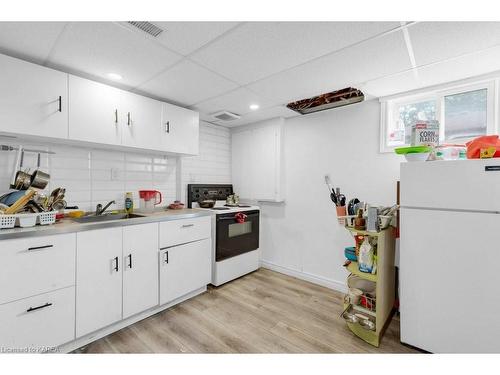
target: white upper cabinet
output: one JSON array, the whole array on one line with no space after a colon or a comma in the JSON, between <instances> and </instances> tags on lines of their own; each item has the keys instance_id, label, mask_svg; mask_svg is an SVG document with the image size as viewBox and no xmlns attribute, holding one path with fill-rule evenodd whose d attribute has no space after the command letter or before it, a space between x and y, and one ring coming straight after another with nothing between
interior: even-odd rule
<instances>
[{"instance_id":1,"label":"white upper cabinet","mask_svg":"<svg viewBox=\"0 0 500 375\"><path fill-rule=\"evenodd\" d=\"M232 130L232 178L235 191L241 198L261 201L282 202L284 198L283 129L284 119L278 118Z\"/></svg>"},{"instance_id":2,"label":"white upper cabinet","mask_svg":"<svg viewBox=\"0 0 500 375\"><path fill-rule=\"evenodd\" d=\"M40 136L64 139L68 137L68 99L67 74L0 54L0 132L24 135Z\"/></svg>"},{"instance_id":3,"label":"white upper cabinet","mask_svg":"<svg viewBox=\"0 0 500 375\"><path fill-rule=\"evenodd\" d=\"M163 103L162 120L162 130L160 135L161 145L163 149L182 154L197 155L199 152L199 116L198 112L172 105L167 103Z\"/></svg>"},{"instance_id":4,"label":"white upper cabinet","mask_svg":"<svg viewBox=\"0 0 500 375\"><path fill-rule=\"evenodd\" d=\"M69 139L97 143L116 145L121 145L122 130L125 123L124 110L122 109L123 95L124 91L99 83L71 75L69 77Z\"/></svg>"},{"instance_id":5,"label":"white upper cabinet","mask_svg":"<svg viewBox=\"0 0 500 375\"><path fill-rule=\"evenodd\" d=\"M96 146L102 145L165 153L196 155L199 149L199 116L196 112L106 85L64 73L0 54L0 133L30 136L41 136L64 141L88 142Z\"/></svg>"},{"instance_id":6,"label":"white upper cabinet","mask_svg":"<svg viewBox=\"0 0 500 375\"><path fill-rule=\"evenodd\" d=\"M168 151L161 148L160 137L162 113L162 102L142 96L127 92L124 92L124 98L123 105L124 111L122 120L124 123L122 141L122 145L144 149Z\"/></svg>"}]
</instances>

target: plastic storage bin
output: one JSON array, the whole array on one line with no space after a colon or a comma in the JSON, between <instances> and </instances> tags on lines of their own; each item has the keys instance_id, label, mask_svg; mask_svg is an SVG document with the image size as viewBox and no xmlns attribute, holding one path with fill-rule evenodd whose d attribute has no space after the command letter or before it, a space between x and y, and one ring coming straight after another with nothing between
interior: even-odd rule
<instances>
[{"instance_id":1,"label":"plastic storage bin","mask_svg":"<svg viewBox=\"0 0 500 375\"><path fill-rule=\"evenodd\" d=\"M56 220L56 215L57 211L49 211L51 212L47 212L39 213L38 215L37 222L41 225L47 225L54 224Z\"/></svg>"},{"instance_id":2,"label":"plastic storage bin","mask_svg":"<svg viewBox=\"0 0 500 375\"><path fill-rule=\"evenodd\" d=\"M4 215L0 214L0 229L14 228L16 223L16 216L14 215Z\"/></svg>"},{"instance_id":3,"label":"plastic storage bin","mask_svg":"<svg viewBox=\"0 0 500 375\"><path fill-rule=\"evenodd\" d=\"M31 214L27 213L29 214L19 214L15 215L17 220L16 221L16 225L20 227L32 227L36 225L37 221L38 214Z\"/></svg>"}]
</instances>

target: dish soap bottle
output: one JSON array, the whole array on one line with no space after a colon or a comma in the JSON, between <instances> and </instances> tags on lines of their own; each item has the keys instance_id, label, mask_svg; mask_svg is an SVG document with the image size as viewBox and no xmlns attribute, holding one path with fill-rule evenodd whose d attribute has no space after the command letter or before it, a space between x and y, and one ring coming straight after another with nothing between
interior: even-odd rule
<instances>
[{"instance_id":1,"label":"dish soap bottle","mask_svg":"<svg viewBox=\"0 0 500 375\"><path fill-rule=\"evenodd\" d=\"M132 214L133 212L134 205L133 202L133 197L132 192L127 192L125 196L125 210L127 214Z\"/></svg>"}]
</instances>

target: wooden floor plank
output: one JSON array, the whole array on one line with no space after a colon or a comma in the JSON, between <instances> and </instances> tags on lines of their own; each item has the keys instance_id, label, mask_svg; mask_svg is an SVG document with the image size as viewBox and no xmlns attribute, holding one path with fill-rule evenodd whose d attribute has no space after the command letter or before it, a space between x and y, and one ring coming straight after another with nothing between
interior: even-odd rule
<instances>
[{"instance_id":1,"label":"wooden floor plank","mask_svg":"<svg viewBox=\"0 0 500 375\"><path fill-rule=\"evenodd\" d=\"M375 348L353 335L339 316L342 310L343 294L302 280L265 269L261 269L257 271L219 287L209 287L207 292L92 343L76 352L83 353L413 353L417 351L399 343L399 321L394 318L389 326L379 348Z\"/></svg>"}]
</instances>

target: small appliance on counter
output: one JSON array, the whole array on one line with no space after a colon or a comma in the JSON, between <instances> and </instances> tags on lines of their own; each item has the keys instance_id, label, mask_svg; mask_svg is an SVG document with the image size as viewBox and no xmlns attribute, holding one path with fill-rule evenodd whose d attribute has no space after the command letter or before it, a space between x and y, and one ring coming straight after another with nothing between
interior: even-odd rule
<instances>
[{"instance_id":1,"label":"small appliance on counter","mask_svg":"<svg viewBox=\"0 0 500 375\"><path fill-rule=\"evenodd\" d=\"M212 212L212 236L213 240L212 265L212 284L217 286L259 269L259 229L260 210L258 206L242 204L234 194L232 185L219 185L189 184L187 190L188 208L206 209ZM208 200L214 202L206 208L202 208Z\"/></svg>"},{"instance_id":2,"label":"small appliance on counter","mask_svg":"<svg viewBox=\"0 0 500 375\"><path fill-rule=\"evenodd\" d=\"M152 213L156 205L160 204L162 201L162 195L160 191L154 190L139 190L140 203L140 207L139 207L141 212Z\"/></svg>"}]
</instances>

